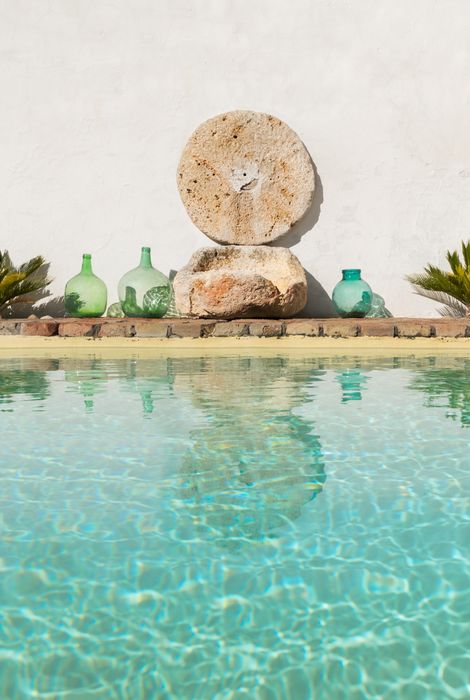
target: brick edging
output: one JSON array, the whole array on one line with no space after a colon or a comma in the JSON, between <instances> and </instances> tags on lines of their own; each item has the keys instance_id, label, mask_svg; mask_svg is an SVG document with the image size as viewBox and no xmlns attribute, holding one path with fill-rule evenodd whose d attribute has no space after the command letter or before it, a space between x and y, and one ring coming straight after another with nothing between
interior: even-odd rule
<instances>
[{"instance_id":1,"label":"brick edging","mask_svg":"<svg viewBox=\"0 0 470 700\"><path fill-rule=\"evenodd\" d=\"M401 338L430 337L465 338L470 337L470 318L454 319L391 318L381 319L348 319L332 318L324 319L302 318L278 320L272 319L240 319L234 320L174 318L162 319L150 319L128 318L121 319L101 317L80 319L70 318L44 319L0 319L0 335L80 337L172 338L237 337L249 336L256 337L267 337L298 336L343 338L362 337L397 337Z\"/></svg>"}]
</instances>

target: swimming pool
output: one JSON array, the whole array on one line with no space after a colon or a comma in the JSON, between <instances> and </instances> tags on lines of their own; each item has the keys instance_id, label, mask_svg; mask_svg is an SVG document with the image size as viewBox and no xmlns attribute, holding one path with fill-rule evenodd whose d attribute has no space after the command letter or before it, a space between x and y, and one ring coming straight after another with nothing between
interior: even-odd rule
<instances>
[{"instance_id":1,"label":"swimming pool","mask_svg":"<svg viewBox=\"0 0 470 700\"><path fill-rule=\"evenodd\" d=\"M177 698L199 699L322 700L469 698L470 655L470 360L463 357L325 357L301 355L211 355L196 357L181 354L140 359L46 358L0 359L0 569L0 699L35 698L86 700Z\"/></svg>"}]
</instances>

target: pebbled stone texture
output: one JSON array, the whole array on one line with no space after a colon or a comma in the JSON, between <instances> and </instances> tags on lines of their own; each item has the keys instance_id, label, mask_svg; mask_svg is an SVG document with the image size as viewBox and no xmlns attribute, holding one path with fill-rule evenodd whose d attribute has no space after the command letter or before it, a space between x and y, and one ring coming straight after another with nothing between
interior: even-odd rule
<instances>
[{"instance_id":1,"label":"pebbled stone texture","mask_svg":"<svg viewBox=\"0 0 470 700\"><path fill-rule=\"evenodd\" d=\"M222 247L205 247L198 250L192 255L187 265L178 272L173 283L177 309L186 316L232 319L243 318L285 318L298 313L305 305L307 298L307 283L304 270L297 258L287 248L263 246L226 246Z\"/></svg>"},{"instance_id":2,"label":"pebbled stone texture","mask_svg":"<svg viewBox=\"0 0 470 700\"><path fill-rule=\"evenodd\" d=\"M177 182L180 195L190 217L195 225L211 239L220 243L242 245L260 245L276 240L290 229L305 213L311 204L315 183L314 170L309 154L297 134L279 119L267 114L250 111L232 111L212 118L200 125L192 135L184 149L178 168Z\"/></svg>"}]
</instances>

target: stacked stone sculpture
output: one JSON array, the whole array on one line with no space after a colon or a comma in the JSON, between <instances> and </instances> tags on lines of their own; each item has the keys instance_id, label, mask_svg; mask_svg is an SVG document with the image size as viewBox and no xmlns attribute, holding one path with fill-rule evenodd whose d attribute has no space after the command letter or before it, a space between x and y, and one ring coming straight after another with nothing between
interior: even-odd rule
<instances>
[{"instance_id":1,"label":"stacked stone sculpture","mask_svg":"<svg viewBox=\"0 0 470 700\"><path fill-rule=\"evenodd\" d=\"M308 153L298 136L282 121L270 115L248 111L234 111L214 117L201 125L190 138L183 152L178 169L178 186L180 195L190 217L197 227L213 240L224 245L220 247L203 248L195 252L188 263L174 278L174 290L178 310L188 316L216 318L285 318L295 315L306 305L307 287L305 273L297 258L286 248L267 246L287 232L305 213L311 204L315 182L313 166Z\"/></svg>"}]
</instances>

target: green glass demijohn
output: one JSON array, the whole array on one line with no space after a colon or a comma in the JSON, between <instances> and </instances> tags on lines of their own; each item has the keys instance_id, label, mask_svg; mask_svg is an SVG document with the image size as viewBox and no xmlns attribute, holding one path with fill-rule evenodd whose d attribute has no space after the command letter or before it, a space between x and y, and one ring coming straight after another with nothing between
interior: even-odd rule
<instances>
[{"instance_id":1,"label":"green glass demijohn","mask_svg":"<svg viewBox=\"0 0 470 700\"><path fill-rule=\"evenodd\" d=\"M98 317L102 316L106 309L107 301L107 289L105 283L93 273L92 268L91 254L83 254L82 268L79 274L75 276L67 282L65 289L64 297L65 311L67 316L78 317Z\"/></svg>"},{"instance_id":2,"label":"green glass demijohn","mask_svg":"<svg viewBox=\"0 0 470 700\"><path fill-rule=\"evenodd\" d=\"M341 317L363 318L371 309L373 292L370 287L365 281L361 279L361 270L357 269L346 269L342 271L342 280L334 287L332 298L336 310Z\"/></svg>"},{"instance_id":3,"label":"green glass demijohn","mask_svg":"<svg viewBox=\"0 0 470 700\"><path fill-rule=\"evenodd\" d=\"M171 300L171 287L169 279L162 273L152 267L150 247L141 247L141 258L139 266L126 273L118 283L118 294L124 316L160 318L166 314Z\"/></svg>"}]
</instances>

